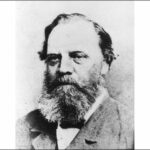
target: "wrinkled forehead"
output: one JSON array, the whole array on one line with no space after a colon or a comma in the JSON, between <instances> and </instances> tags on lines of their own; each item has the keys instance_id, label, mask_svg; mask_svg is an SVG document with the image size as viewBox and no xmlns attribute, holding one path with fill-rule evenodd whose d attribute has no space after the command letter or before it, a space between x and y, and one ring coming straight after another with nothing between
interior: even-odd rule
<instances>
[{"instance_id":1,"label":"wrinkled forehead","mask_svg":"<svg viewBox=\"0 0 150 150\"><path fill-rule=\"evenodd\" d=\"M49 37L48 42L48 53L54 51L58 50L62 50L81 49L81 48L85 50L85 51L91 48L94 49L95 47L95 49L99 48L98 46L99 40L98 36L96 32L92 23L90 22L79 20L81 21L71 22L63 24L62 23L56 26L52 31Z\"/></svg>"}]
</instances>

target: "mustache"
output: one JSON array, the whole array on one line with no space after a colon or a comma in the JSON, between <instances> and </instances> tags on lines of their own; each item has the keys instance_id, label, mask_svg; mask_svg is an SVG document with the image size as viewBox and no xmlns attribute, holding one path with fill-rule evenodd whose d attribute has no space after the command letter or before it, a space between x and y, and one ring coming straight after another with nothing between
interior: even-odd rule
<instances>
[{"instance_id":1,"label":"mustache","mask_svg":"<svg viewBox=\"0 0 150 150\"><path fill-rule=\"evenodd\" d=\"M81 89L82 87L77 81L72 78L67 76L62 76L64 77L57 77L54 81L50 83L51 88L49 89L54 89L58 87L58 86L69 85L75 86L77 89Z\"/></svg>"},{"instance_id":2,"label":"mustache","mask_svg":"<svg viewBox=\"0 0 150 150\"><path fill-rule=\"evenodd\" d=\"M70 85L76 87L76 89L86 95L89 100L93 103L95 100L95 98L85 89L87 88L83 86L74 79L69 76L66 75L66 76L57 77L54 81L50 83L48 87L48 91L51 93L53 90L57 89L57 87L66 85Z\"/></svg>"}]
</instances>

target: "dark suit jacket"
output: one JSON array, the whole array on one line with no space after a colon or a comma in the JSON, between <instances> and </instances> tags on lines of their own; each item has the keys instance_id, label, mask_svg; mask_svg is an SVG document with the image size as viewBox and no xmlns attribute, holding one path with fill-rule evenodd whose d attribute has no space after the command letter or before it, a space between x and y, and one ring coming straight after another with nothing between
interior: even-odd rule
<instances>
[{"instance_id":1,"label":"dark suit jacket","mask_svg":"<svg viewBox=\"0 0 150 150\"><path fill-rule=\"evenodd\" d=\"M74 139L66 149L133 149L133 128L132 126L133 122L129 123L131 118L127 116L127 112L122 105L108 97L92 115L86 123L81 129ZM19 149L57 149L57 139L56 134L57 124L55 123L48 123L48 122L41 114L39 110L34 110L22 119L21 119L17 122L16 131L17 131L16 136L16 148Z\"/></svg>"}]
</instances>

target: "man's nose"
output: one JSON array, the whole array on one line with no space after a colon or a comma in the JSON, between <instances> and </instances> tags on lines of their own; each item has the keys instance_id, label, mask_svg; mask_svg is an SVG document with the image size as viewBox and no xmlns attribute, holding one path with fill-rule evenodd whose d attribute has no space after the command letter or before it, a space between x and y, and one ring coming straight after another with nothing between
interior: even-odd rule
<instances>
[{"instance_id":1,"label":"man's nose","mask_svg":"<svg viewBox=\"0 0 150 150\"><path fill-rule=\"evenodd\" d=\"M70 58L62 58L60 63L59 67L58 71L59 69L59 73L61 73L63 75L68 74L66 75L71 75L73 70L71 62L69 59Z\"/></svg>"}]
</instances>

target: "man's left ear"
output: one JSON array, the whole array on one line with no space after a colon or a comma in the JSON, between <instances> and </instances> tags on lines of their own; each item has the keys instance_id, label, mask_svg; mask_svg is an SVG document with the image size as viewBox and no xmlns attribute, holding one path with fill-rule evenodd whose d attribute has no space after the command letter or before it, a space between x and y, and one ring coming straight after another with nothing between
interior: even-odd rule
<instances>
[{"instance_id":1,"label":"man's left ear","mask_svg":"<svg viewBox=\"0 0 150 150\"><path fill-rule=\"evenodd\" d=\"M105 62L107 61L102 61L101 70L101 74L103 75L107 74L107 73L109 69L109 65Z\"/></svg>"}]
</instances>

